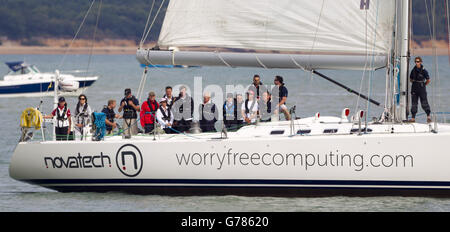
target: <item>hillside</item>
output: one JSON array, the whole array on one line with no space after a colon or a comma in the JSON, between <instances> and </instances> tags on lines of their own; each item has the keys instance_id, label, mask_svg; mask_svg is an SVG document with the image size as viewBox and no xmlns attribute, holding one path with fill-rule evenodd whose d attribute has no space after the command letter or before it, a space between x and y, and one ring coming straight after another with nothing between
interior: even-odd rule
<instances>
[{"instance_id":1,"label":"hillside","mask_svg":"<svg viewBox=\"0 0 450 232\"><path fill-rule=\"evenodd\" d=\"M56 39L70 40L74 35L92 1L90 0L0 0L0 43L7 40L18 41L23 45L29 46L50 45L41 40ZM103 0L97 35L97 40L127 40L135 43L141 39L147 16L152 4L153 0ZM413 39L419 43L430 39L430 30L427 18L425 3L432 1L413 0ZM436 0L436 20L437 38L441 40L447 40L447 29L444 0ZM96 22L96 16L100 0L97 0L92 9L78 38L91 39ZM150 42L157 40L159 31L168 1L166 1L149 37ZM154 15L163 0L157 0L152 11ZM428 5L428 11L432 6Z\"/></svg>"},{"instance_id":2,"label":"hillside","mask_svg":"<svg viewBox=\"0 0 450 232\"><path fill-rule=\"evenodd\" d=\"M0 37L6 37L10 40L30 40L35 37L43 38L63 38L68 39L72 38L83 19L92 1L90 0L0 0ZM97 36L98 40L107 39L125 39L138 41L141 37L152 1L148 0L102 0L101 16L98 27ZM93 32L96 22L96 17L100 0L97 0L92 9L89 16L86 20L85 25L80 32L79 37L87 39L92 38ZM159 31L163 17L159 17L154 26L155 32ZM162 1L157 0L154 9L155 14ZM157 33L150 35L149 39L153 40L157 38ZM164 14L164 9L160 12Z\"/></svg>"}]
</instances>

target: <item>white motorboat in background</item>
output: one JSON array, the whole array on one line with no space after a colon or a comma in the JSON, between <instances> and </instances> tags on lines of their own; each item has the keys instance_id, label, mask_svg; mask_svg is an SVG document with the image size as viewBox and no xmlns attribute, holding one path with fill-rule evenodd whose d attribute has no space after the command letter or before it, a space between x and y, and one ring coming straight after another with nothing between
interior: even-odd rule
<instances>
[{"instance_id":1,"label":"white motorboat in background","mask_svg":"<svg viewBox=\"0 0 450 232\"><path fill-rule=\"evenodd\" d=\"M10 72L6 75L4 77L3 81L0 81L0 97L29 97L52 96L55 85L55 73L43 73L34 65L29 65L22 61L17 62L7 62L6 65L10 68ZM61 74L59 79L58 90L60 95L69 96L75 96L80 94L93 84L98 78L97 76L87 77L78 77L68 74Z\"/></svg>"}]
</instances>

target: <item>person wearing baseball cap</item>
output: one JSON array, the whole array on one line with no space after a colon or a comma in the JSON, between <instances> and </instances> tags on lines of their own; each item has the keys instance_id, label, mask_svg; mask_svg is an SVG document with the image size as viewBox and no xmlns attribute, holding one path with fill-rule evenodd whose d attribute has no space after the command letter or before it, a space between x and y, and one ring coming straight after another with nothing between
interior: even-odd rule
<instances>
[{"instance_id":1,"label":"person wearing baseball cap","mask_svg":"<svg viewBox=\"0 0 450 232\"><path fill-rule=\"evenodd\" d=\"M59 141L64 140L68 140L71 131L70 130L72 123L71 118L71 114L70 109L68 109L66 101L64 97L60 97L58 101L58 107L54 109L50 115L47 115L43 117L47 119L55 118L56 122L55 123L55 130L56 140Z\"/></svg>"},{"instance_id":2,"label":"person wearing baseball cap","mask_svg":"<svg viewBox=\"0 0 450 232\"><path fill-rule=\"evenodd\" d=\"M156 117L158 122L161 126L161 128L166 132L164 133L169 134L173 133L172 129L171 129L173 124L174 118L174 116L169 107L167 98L164 98L160 99L160 106L158 109L156 113Z\"/></svg>"},{"instance_id":3,"label":"person wearing baseball cap","mask_svg":"<svg viewBox=\"0 0 450 232\"><path fill-rule=\"evenodd\" d=\"M137 118L137 114L140 110L139 102L137 98L133 95L132 94L131 89L127 88L124 92L125 97L121 100L120 105L118 111L120 112L124 111L123 116L124 122L123 126L124 130L124 134L125 138L130 138L132 134L133 135L137 135L138 133Z\"/></svg>"},{"instance_id":4,"label":"person wearing baseball cap","mask_svg":"<svg viewBox=\"0 0 450 232\"><path fill-rule=\"evenodd\" d=\"M156 96L154 92L150 92L147 99L148 100L143 102L142 107L140 113L140 118L141 126L145 129L145 133L150 133L154 130L155 120L156 111L158 110L159 106L158 102L155 100Z\"/></svg>"}]
</instances>

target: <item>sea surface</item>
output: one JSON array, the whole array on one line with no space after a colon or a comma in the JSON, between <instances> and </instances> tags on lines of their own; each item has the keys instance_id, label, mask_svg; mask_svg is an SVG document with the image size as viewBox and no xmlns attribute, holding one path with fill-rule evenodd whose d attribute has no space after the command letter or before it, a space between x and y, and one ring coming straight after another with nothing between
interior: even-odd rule
<instances>
[{"instance_id":1,"label":"sea surface","mask_svg":"<svg viewBox=\"0 0 450 232\"><path fill-rule=\"evenodd\" d=\"M9 177L8 169L11 157L20 137L19 116L26 107L37 107L43 101L41 108L44 113L49 114L53 106L53 97L45 98L0 98L0 211L177 211L314 211L450 211L450 199L423 198L419 197L379 197L361 198L340 196L321 198L291 198L226 196L186 197L147 196L118 193L60 193L40 187L16 181ZM212 90L219 87L225 91L227 85L239 85L246 86L251 84L253 75L260 74L263 84L273 84L274 75L282 75L289 91L288 106L297 105L297 117L311 117L318 111L322 115L339 116L344 108L349 108L353 114L358 109L368 110L370 117L379 117L384 108L373 105L367 106L367 102L339 87L311 73L300 70L289 70L249 68L202 67L185 69L165 69L159 68L151 69L148 75L143 96L145 98L149 91L154 91L159 99L162 95L165 87L185 84L193 91L205 90L212 86ZM85 92L89 103L94 111L100 111L109 99L121 100L125 88L131 88L136 95L143 71L133 55L93 55L87 72L100 76L99 80ZM334 71L324 70L323 73L351 88L364 94L384 104L386 83L385 78L386 70L382 69L375 72L351 71ZM53 72L57 69L64 73L76 70L82 70L77 75L84 75L88 67L89 55L84 55L0 55L0 62L19 61L23 60L30 64L34 64L43 72ZM438 112L450 112L450 73L449 58L441 55L438 59L438 78L433 68L432 57L424 57L425 66L431 74L434 83L428 88L429 99L432 109ZM75 108L77 97L67 97L69 108ZM222 105L219 92L212 91L216 102ZM9 71L6 65L0 65L0 74L4 75ZM446 114L442 114L438 120L448 121ZM194 88L194 79L201 80L195 84L203 88ZM417 121L425 121L425 117L421 114ZM419 114L423 112L419 105ZM177 95L177 87L173 90Z\"/></svg>"}]
</instances>

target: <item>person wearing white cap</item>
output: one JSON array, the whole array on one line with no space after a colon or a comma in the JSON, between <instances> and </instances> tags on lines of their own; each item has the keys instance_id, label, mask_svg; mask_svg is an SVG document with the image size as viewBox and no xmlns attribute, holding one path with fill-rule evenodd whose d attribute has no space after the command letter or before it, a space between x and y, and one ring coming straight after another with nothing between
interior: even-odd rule
<instances>
[{"instance_id":1,"label":"person wearing white cap","mask_svg":"<svg viewBox=\"0 0 450 232\"><path fill-rule=\"evenodd\" d=\"M158 122L161 126L167 135L168 134L172 133L172 130L171 130L174 119L174 118L173 114L168 106L166 98L162 98L160 101L160 106L157 111L156 113L156 117Z\"/></svg>"}]
</instances>

